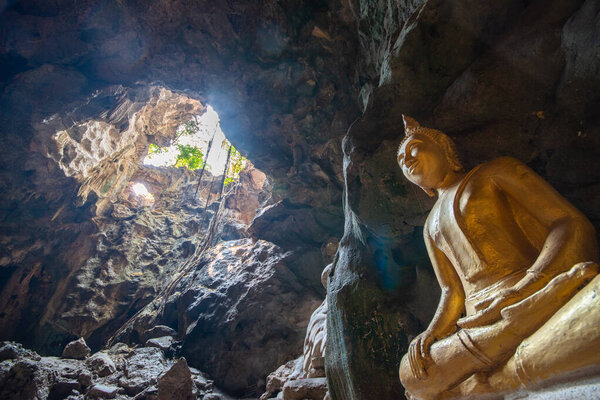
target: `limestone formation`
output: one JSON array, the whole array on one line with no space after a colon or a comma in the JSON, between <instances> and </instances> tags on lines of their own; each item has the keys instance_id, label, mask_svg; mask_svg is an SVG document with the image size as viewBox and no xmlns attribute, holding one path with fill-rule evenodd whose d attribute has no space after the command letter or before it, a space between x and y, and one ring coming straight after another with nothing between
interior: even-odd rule
<instances>
[{"instance_id":1,"label":"limestone formation","mask_svg":"<svg viewBox=\"0 0 600 400\"><path fill-rule=\"evenodd\" d=\"M90 389L87 394L88 397L92 399L112 399L116 397L118 391L118 387L102 384L94 384Z\"/></svg>"},{"instance_id":2,"label":"limestone formation","mask_svg":"<svg viewBox=\"0 0 600 400\"><path fill-rule=\"evenodd\" d=\"M327 299L313 312L307 327L302 356L281 366L267 377L266 392L261 396L261 400L265 400L276 394L286 400L300 399L325 400L327 392L327 384L325 378L324 363L327 333L326 331ZM327 279L333 264L329 264L323 271L321 277L321 282L326 289Z\"/></svg>"},{"instance_id":3,"label":"limestone formation","mask_svg":"<svg viewBox=\"0 0 600 400\"><path fill-rule=\"evenodd\" d=\"M147 340L145 345L148 347L155 347L160 349L164 351L166 351L170 349L174 342L173 337L169 336L163 336L165 337L154 338Z\"/></svg>"},{"instance_id":4,"label":"limestone formation","mask_svg":"<svg viewBox=\"0 0 600 400\"><path fill-rule=\"evenodd\" d=\"M216 384L234 394L241 395L247 387L257 386L262 394L267 374L284 360L301 351L310 312L318 306L319 300L316 294L304 290L286 262L291 254L270 243L259 240L254 243L249 238L223 243L208 251L198 263L198 268L183 279L165 308L164 321L171 325L175 318L186 336L182 350L187 360L213 376ZM281 316L281 309L290 310Z\"/></svg>"},{"instance_id":5,"label":"limestone formation","mask_svg":"<svg viewBox=\"0 0 600 400\"><path fill-rule=\"evenodd\" d=\"M428 328L414 339L400 365L400 377L410 399L436 399L442 396L475 396L543 385L550 379L600 371L600 354L594 351L600 340L600 307L595 298L600 287L598 272L598 247L593 226L582 214L525 165L513 158L499 158L464 172L453 143L443 132L422 127L413 119L404 116L406 136L399 147L397 160L406 178L437 199L425 223L424 238L442 293L438 308ZM550 343L555 347L552 352L547 351Z\"/></svg>"},{"instance_id":6,"label":"limestone formation","mask_svg":"<svg viewBox=\"0 0 600 400\"><path fill-rule=\"evenodd\" d=\"M272 396L282 397L283 395L282 391L284 386L288 381L297 379L302 376L303 358L302 356L282 365L273 372L268 375L265 390L260 399L263 400L267 400L273 398Z\"/></svg>"},{"instance_id":7,"label":"limestone formation","mask_svg":"<svg viewBox=\"0 0 600 400\"><path fill-rule=\"evenodd\" d=\"M326 328L327 306L327 299L325 299L321 305L314 311L310 319L305 338L303 356L303 377L310 378L325 377L324 364L324 360L326 352L326 344L327 332ZM332 263L324 268L321 277L321 282L326 289L327 287L327 279L332 267Z\"/></svg>"},{"instance_id":8,"label":"limestone formation","mask_svg":"<svg viewBox=\"0 0 600 400\"><path fill-rule=\"evenodd\" d=\"M173 328L163 325L157 325L143 332L142 336L142 340L147 340L155 338L159 338L169 336L174 337L178 334Z\"/></svg>"},{"instance_id":9,"label":"limestone formation","mask_svg":"<svg viewBox=\"0 0 600 400\"><path fill-rule=\"evenodd\" d=\"M303 369L305 377L312 378L321 377L325 377L324 363L326 340L326 327L327 303L325 299L322 304L314 311L309 322L304 346L303 361Z\"/></svg>"}]
</instances>

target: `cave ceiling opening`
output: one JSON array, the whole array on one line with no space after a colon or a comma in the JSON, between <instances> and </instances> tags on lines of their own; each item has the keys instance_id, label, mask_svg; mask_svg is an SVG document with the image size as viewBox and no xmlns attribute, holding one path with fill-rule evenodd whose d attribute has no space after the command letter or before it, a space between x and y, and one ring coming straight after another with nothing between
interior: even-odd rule
<instances>
[{"instance_id":1,"label":"cave ceiling opening","mask_svg":"<svg viewBox=\"0 0 600 400\"><path fill-rule=\"evenodd\" d=\"M194 257L206 244L242 240L236 245L219 247L224 253L234 253L270 288L268 309L288 310L288 321L261 322L279 334L255 331L250 316L237 330L256 341L243 346L256 353L270 347L267 357L241 356L233 350L232 357L258 362L251 381L232 383L236 388L253 386L301 345L303 325L325 293L319 278L323 267L331 261L343 229L341 141L350 121L357 116L352 55L356 53L351 13L345 4L324 2L156 2L150 10L138 2L87 1L83 2L22 0L0 6L2 119L2 200L2 288L0 322L3 340L14 338L44 354L58 354L68 341L83 335L94 350L102 347L119 328L162 293L182 267L206 265ZM206 112L209 104L218 112L228 140L256 166L241 173L239 188L220 194L220 180L206 172L202 180L188 168L154 168L143 163L151 144L165 148L175 140L179 126ZM216 293L237 294L214 304L226 304L239 298L241 279L219 277L226 284L195 295L199 304ZM197 314L180 319L169 314L162 323L184 331L193 323L199 338L210 324L195 323ZM228 333L212 348L231 350L233 338ZM140 182L153 197L136 198L132 190ZM222 222L209 242L210 223L220 211ZM225 320L211 324L229 332L236 331ZM277 266L265 276L259 265ZM247 274L243 269L229 269L229 274ZM143 324L133 327L143 339ZM195 359L195 366L209 362ZM274 293L286 294L272 299Z\"/></svg>"}]
</instances>

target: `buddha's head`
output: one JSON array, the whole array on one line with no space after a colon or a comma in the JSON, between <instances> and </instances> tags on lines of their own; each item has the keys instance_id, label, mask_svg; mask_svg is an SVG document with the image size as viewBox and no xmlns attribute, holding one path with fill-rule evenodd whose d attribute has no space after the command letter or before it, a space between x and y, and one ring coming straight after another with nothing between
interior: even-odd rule
<instances>
[{"instance_id":1,"label":"buddha's head","mask_svg":"<svg viewBox=\"0 0 600 400\"><path fill-rule=\"evenodd\" d=\"M397 161L407 179L420 187L432 197L434 193L433 190L442 187L449 174L461 172L463 167L459 160L454 142L446 135L440 131L423 127L415 120L407 116L403 116L405 128L405 137L398 148Z\"/></svg>"}]
</instances>

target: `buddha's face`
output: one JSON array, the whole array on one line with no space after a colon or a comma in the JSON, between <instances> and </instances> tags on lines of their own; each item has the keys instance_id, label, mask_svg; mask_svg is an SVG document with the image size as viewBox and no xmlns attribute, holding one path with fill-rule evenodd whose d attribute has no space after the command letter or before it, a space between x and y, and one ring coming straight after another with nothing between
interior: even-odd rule
<instances>
[{"instance_id":1,"label":"buddha's face","mask_svg":"<svg viewBox=\"0 0 600 400\"><path fill-rule=\"evenodd\" d=\"M405 176L408 180L424 189L433 189L440 188L446 176L451 170L451 166L442 148L432 139L425 135L415 134L405 141L399 151L397 161Z\"/></svg>"}]
</instances>

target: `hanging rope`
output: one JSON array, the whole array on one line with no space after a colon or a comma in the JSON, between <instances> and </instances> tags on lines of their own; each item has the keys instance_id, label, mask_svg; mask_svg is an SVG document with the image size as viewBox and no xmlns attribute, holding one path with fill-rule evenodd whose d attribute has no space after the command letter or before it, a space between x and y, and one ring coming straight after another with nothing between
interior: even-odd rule
<instances>
[{"instance_id":1,"label":"hanging rope","mask_svg":"<svg viewBox=\"0 0 600 400\"><path fill-rule=\"evenodd\" d=\"M231 153L232 151L232 147L230 144L223 174L221 181L221 186L219 192L219 196L217 201L221 200L224 184L229 166ZM213 182L211 182L210 190L207 199L203 212L203 217L201 227L205 224L207 216L207 210L212 192L212 189L214 181L214 176L213 178Z\"/></svg>"},{"instance_id":2,"label":"hanging rope","mask_svg":"<svg viewBox=\"0 0 600 400\"><path fill-rule=\"evenodd\" d=\"M226 160L225 169L223 175L218 199L221 200L224 188L225 182L229 168L231 159L232 149L233 147L234 146L230 145L228 151L227 159Z\"/></svg>"},{"instance_id":3,"label":"hanging rope","mask_svg":"<svg viewBox=\"0 0 600 400\"><path fill-rule=\"evenodd\" d=\"M193 198L195 199L197 195L202 179L207 163L208 157L210 153L214 138L216 134L216 130L215 130L208 144L207 151L206 153L204 162L201 170L200 175L196 189Z\"/></svg>"}]
</instances>

